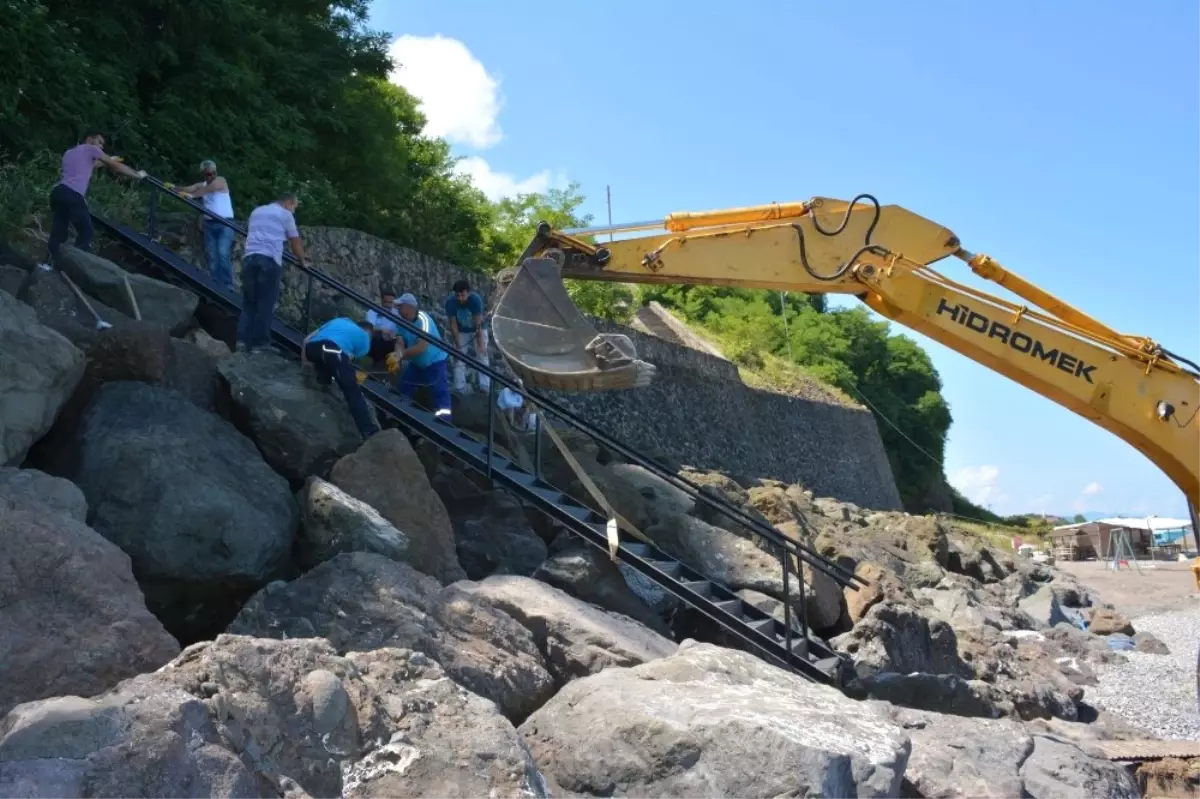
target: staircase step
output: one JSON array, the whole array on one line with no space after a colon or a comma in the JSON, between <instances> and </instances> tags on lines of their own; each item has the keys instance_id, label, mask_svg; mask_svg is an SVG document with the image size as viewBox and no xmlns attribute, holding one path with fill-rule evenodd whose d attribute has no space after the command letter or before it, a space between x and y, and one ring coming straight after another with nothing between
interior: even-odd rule
<instances>
[{"instance_id":1,"label":"staircase step","mask_svg":"<svg viewBox=\"0 0 1200 799\"><path fill-rule=\"evenodd\" d=\"M675 561L669 561L653 560L648 562L655 568L673 578L677 579L681 576L682 570L682 565Z\"/></svg>"},{"instance_id":2,"label":"staircase step","mask_svg":"<svg viewBox=\"0 0 1200 799\"><path fill-rule=\"evenodd\" d=\"M714 603L714 606L739 618L743 618L743 614L742 610L743 604L742 600L738 599L719 601Z\"/></svg>"},{"instance_id":3,"label":"staircase step","mask_svg":"<svg viewBox=\"0 0 1200 799\"><path fill-rule=\"evenodd\" d=\"M776 623L775 619L768 617L768 618L757 620L748 620L745 622L748 627L757 632L768 635L772 635Z\"/></svg>"}]
</instances>

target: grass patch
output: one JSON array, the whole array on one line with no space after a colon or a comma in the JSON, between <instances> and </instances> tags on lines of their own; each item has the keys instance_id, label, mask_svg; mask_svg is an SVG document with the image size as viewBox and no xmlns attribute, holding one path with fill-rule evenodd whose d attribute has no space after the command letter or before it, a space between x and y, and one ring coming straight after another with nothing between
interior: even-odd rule
<instances>
[{"instance_id":1,"label":"grass patch","mask_svg":"<svg viewBox=\"0 0 1200 799\"><path fill-rule=\"evenodd\" d=\"M992 548L1015 555L1012 547L1012 537L1019 537L1024 542L1040 550L1049 537L1049 529L1025 528L963 519L958 517L942 515L942 520L957 531L965 533L972 539L988 545Z\"/></svg>"},{"instance_id":2,"label":"grass patch","mask_svg":"<svg viewBox=\"0 0 1200 799\"><path fill-rule=\"evenodd\" d=\"M760 353L761 365L738 364L738 370L743 382L748 386L811 399L817 399L844 406L859 406L858 402L837 387L823 381L808 371L805 367L769 353Z\"/></svg>"}]
</instances>

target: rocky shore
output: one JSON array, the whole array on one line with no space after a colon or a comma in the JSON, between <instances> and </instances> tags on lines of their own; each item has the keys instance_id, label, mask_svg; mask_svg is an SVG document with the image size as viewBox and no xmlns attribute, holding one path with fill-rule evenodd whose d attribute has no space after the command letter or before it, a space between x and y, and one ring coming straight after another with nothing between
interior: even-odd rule
<instances>
[{"instance_id":1,"label":"rocky shore","mask_svg":"<svg viewBox=\"0 0 1200 799\"><path fill-rule=\"evenodd\" d=\"M767 663L512 496L397 428L360 443L338 391L312 387L296 363L274 354L234 355L193 295L145 274L132 281L143 321L131 318L110 286L123 267L67 247L64 267L114 325L100 332L58 276L21 263L0 265L0 635L0 796L627 796L1134 797L1174 782L1109 761L1098 746L1107 740L1156 738L1153 719L1135 719L1112 698L1107 675L1169 662L1176 646L1163 626L1134 624L1064 572L995 550L939 519L860 508L774 481L686 468L683 475L863 577L866 587L844 590L822 572L804 568L805 601L784 590L778 562L759 538L636 465L623 463L591 442L568 436L574 454L615 507L666 552L782 618L784 601L844 657L850 678L844 690L814 684ZM456 398L456 419L487 423L479 397ZM549 459L554 484L585 497L564 465ZM1132 654L1111 647L1113 635L1132 637Z\"/></svg>"}]
</instances>

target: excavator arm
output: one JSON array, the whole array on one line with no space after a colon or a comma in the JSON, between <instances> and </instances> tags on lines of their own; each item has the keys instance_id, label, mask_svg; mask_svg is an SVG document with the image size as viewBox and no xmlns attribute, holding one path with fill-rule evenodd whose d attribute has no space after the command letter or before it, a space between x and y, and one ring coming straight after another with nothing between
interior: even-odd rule
<instances>
[{"instance_id":1,"label":"excavator arm","mask_svg":"<svg viewBox=\"0 0 1200 799\"><path fill-rule=\"evenodd\" d=\"M521 265L502 274L492 322L495 343L526 386L563 391L603 391L642 387L654 377L654 366L640 360L627 336L599 333L570 300L561 279L724 286L853 295L881 315L933 338L1107 429L1144 453L1184 492L1194 515L1200 504L1200 370L1147 338L1119 333L1005 269L989 257L968 252L950 230L896 205L880 206L872 196L862 195L849 202L820 197L804 202L695 213L678 213L654 222L579 231L559 231L542 224L523 256ZM1028 304L1017 304L955 282L931 267L948 257L964 261L976 274L1008 289ZM595 235L612 233L614 240L598 245Z\"/></svg>"}]
</instances>

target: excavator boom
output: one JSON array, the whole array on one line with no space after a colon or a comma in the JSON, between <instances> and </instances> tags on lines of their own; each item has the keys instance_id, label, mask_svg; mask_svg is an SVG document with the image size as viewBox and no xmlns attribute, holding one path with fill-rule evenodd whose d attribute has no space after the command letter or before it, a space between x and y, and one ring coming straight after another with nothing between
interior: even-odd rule
<instances>
[{"instance_id":1,"label":"excavator boom","mask_svg":"<svg viewBox=\"0 0 1200 799\"><path fill-rule=\"evenodd\" d=\"M653 223L563 232L542 224L515 271L505 274L493 317L494 341L525 384L560 391L608 391L642 387L654 377L654 365L639 360L628 336L601 333L571 302L562 278L638 283L708 285L854 295L882 316L917 330L1104 427L1139 449L1183 490L1194 513L1200 505L1200 374L1150 339L1119 332L1011 272L986 255L965 251L954 232L897 205L880 206L872 196L862 194L848 202L828 198L727 210L675 214ZM1010 290L1029 305L1019 305L955 282L931 267L951 256L966 263L976 274ZM601 244L593 239L599 233L612 233L615 240Z\"/></svg>"}]
</instances>

